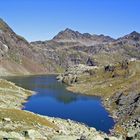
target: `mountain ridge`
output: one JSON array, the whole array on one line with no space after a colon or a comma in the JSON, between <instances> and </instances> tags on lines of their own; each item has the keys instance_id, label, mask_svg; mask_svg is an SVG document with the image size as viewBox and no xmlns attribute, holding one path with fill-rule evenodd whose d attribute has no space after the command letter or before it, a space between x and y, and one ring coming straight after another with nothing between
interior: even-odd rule
<instances>
[{"instance_id":1,"label":"mountain ridge","mask_svg":"<svg viewBox=\"0 0 140 140\"><path fill-rule=\"evenodd\" d=\"M59 32L52 40L56 40L57 41L62 40L60 41L64 40L63 41L65 40L70 41L80 39L78 40L82 39L85 40L83 39L87 40L91 40L96 41L97 39L101 39L101 42L103 39L103 42L107 42L115 40L109 36L102 35L104 34L98 35L94 34L92 35L88 33L80 33L79 31L75 31L71 29L67 28L64 30Z\"/></svg>"},{"instance_id":2,"label":"mountain ridge","mask_svg":"<svg viewBox=\"0 0 140 140\"><path fill-rule=\"evenodd\" d=\"M123 59L128 59L135 58L140 59L139 52L140 54L140 34L135 31L118 39L114 39L108 36L100 35L92 35L88 33L81 33L77 31L67 28L63 31L59 32L52 40L46 41L41 41L29 42L25 39L17 34L11 29L7 23L0 19L0 64L1 68L0 70L3 75L3 71L6 73L11 74L11 70L13 74L24 74L47 73L52 72L54 73L63 71L66 68L72 65L79 64L86 64L90 57L90 59L100 65L105 65L117 62ZM32 68L32 66L36 66L36 68Z\"/></svg>"}]
</instances>

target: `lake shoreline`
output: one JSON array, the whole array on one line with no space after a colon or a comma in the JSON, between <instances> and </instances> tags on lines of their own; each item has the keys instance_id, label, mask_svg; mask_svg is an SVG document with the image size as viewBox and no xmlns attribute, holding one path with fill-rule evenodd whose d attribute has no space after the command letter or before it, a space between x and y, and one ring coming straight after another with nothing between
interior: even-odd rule
<instances>
[{"instance_id":1,"label":"lake shoreline","mask_svg":"<svg viewBox=\"0 0 140 140\"><path fill-rule=\"evenodd\" d=\"M97 97L101 99L102 105L106 110L109 114L109 116L107 116L113 118L115 124L114 124L113 128L109 130L111 134L112 132L115 133L114 128L118 123L118 118L117 117L113 115L113 110L111 110L111 108L107 103L107 102L104 97L100 95L101 96L99 96L95 94L96 95L92 94L94 95L89 94L81 93L83 92L78 92L78 93L73 90L70 89L70 87L69 85L66 89L69 91L73 92L75 94L80 94L89 96L93 97Z\"/></svg>"},{"instance_id":2,"label":"lake shoreline","mask_svg":"<svg viewBox=\"0 0 140 140\"><path fill-rule=\"evenodd\" d=\"M27 137L22 133L26 131L30 138L40 138L45 140L47 138L48 140L52 140L56 138L61 138L62 136L66 138L71 137L69 138L74 138L71 140L79 139L83 135L89 139L89 140L96 139L97 137L102 139L107 138L111 139L114 136L108 136L105 134L101 132L96 131L96 129L91 127L88 127L80 123L71 121L72 120L65 120L57 118L50 117L44 116L39 115L28 111L22 110L15 105L16 106L10 106L8 110L7 107L3 108L0 108L0 111L3 112L1 115L2 120L0 119L1 124L0 125L3 129L0 129L0 138L4 138L3 137L4 134L5 138L15 138L22 139L25 137ZM9 86L13 85L13 89L15 90L15 95L18 95L17 89L20 89L16 85L11 82L9 82L5 80L6 84L6 87L10 88ZM5 132L5 128L7 125L4 126L5 121L7 122L9 129L12 129L12 125L15 128L9 132ZM22 107L23 102L26 101L29 96L25 93L24 97L26 97L21 101L20 102ZM30 123L35 120L36 118L37 120L37 125L34 121L33 125L31 124ZM28 118L30 118L33 117L32 121L28 122ZM41 128L37 126L39 125L40 127L40 125L45 129L39 129ZM18 128L19 130L20 131L14 131L16 130L13 130ZM44 130L47 132L47 136L45 135ZM13 103L14 103L17 101L13 102L12 100L8 100ZM44 125L45 122L47 126L47 129ZM23 122L28 124L25 124L27 125L22 124ZM12 94L9 96L11 97L14 95ZM31 131L34 134L32 135L31 136ZM17 114L18 114L18 116L14 116ZM44 122L42 125L42 121ZM33 94L33 92L30 93ZM20 126L20 129L18 127ZM26 116L25 118L23 117ZM45 118L47 119L42 119Z\"/></svg>"},{"instance_id":3,"label":"lake shoreline","mask_svg":"<svg viewBox=\"0 0 140 140\"><path fill-rule=\"evenodd\" d=\"M16 83L18 85L31 90L34 90L34 91L38 93L34 95L30 98L26 100L28 101L24 104L23 110L27 110L43 115L48 115L54 117L59 117L65 119L69 119L77 121L84 123L90 127L94 127L98 130L102 131L106 133L110 133L109 130L113 128L114 124L114 121L110 116L108 112L104 107L101 102L101 98L93 96L92 97L84 95L78 94L73 94L73 92L69 92L66 88L65 84L62 84L56 80L56 75L46 75L48 76L36 75L38 76L20 77L9 77L9 80ZM49 106L49 107L48 111L44 109L36 109L38 108L42 108L44 107L40 104L44 105ZM87 107L89 109L86 111L82 111L79 106ZM100 113L102 117L95 117L98 115L100 116ZM83 114L88 114L84 117L81 117L85 115ZM105 127L101 127L104 123ZM34 86L33 81L35 81L35 85ZM38 85L37 81L39 81ZM51 101L50 103L50 99L51 97ZM58 112L58 114L56 113L54 112ZM68 111L66 110L71 109ZM76 104L75 105L75 106L72 105ZM93 106L93 108L90 107ZM74 111L77 110L77 112ZM52 86L55 85L54 87ZM36 90L33 89L38 89ZM56 109L55 107L56 104ZM97 108L99 109L94 109ZM65 112L67 113L62 113ZM96 115L93 114L98 114ZM78 115L79 117L76 116Z\"/></svg>"}]
</instances>

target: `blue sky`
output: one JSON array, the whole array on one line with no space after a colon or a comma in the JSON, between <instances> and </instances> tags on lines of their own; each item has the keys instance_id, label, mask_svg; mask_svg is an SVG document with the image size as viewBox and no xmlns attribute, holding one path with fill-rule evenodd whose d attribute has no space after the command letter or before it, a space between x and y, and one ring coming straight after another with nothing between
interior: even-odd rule
<instances>
[{"instance_id":1,"label":"blue sky","mask_svg":"<svg viewBox=\"0 0 140 140\"><path fill-rule=\"evenodd\" d=\"M28 41L41 40L46 40L50 39L54 36L60 31L66 28L70 28L74 30L77 30L81 32L88 32L92 34L102 34L109 35L115 38L122 36L131 32L135 30L136 31L140 32L140 0L0 0L0 17L4 19L12 28L15 32L25 37Z\"/></svg>"}]
</instances>

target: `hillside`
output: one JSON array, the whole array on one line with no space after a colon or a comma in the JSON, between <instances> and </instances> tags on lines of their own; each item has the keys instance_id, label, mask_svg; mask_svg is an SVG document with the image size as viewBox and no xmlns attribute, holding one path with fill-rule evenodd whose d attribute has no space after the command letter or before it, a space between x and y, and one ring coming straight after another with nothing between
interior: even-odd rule
<instances>
[{"instance_id":1,"label":"hillside","mask_svg":"<svg viewBox=\"0 0 140 140\"><path fill-rule=\"evenodd\" d=\"M57 77L59 81L61 81L64 83L69 85L68 90L72 91L75 93L79 93L88 95L93 96L99 96L102 98L104 105L110 112L116 121L116 124L114 129L116 134L122 135L123 134L124 136L129 135L133 139L139 139L140 137L138 134L139 132L139 127L140 123L139 119L140 111L140 61L136 60L130 61L125 60L113 65L108 65L104 67L91 66L79 65L74 66L69 68L62 74Z\"/></svg>"},{"instance_id":2,"label":"hillside","mask_svg":"<svg viewBox=\"0 0 140 140\"><path fill-rule=\"evenodd\" d=\"M41 65L41 61L37 59L38 55L37 53L35 54L30 47L30 44L22 37L16 34L1 18L0 20L0 67L0 75L4 75L19 74L25 74L38 73L42 73L46 71L44 67L42 66Z\"/></svg>"}]
</instances>

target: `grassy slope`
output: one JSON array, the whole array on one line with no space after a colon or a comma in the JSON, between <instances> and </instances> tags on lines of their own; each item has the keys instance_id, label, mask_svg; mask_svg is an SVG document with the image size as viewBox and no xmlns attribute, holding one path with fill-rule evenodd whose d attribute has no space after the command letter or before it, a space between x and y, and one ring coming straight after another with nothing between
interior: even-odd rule
<instances>
[{"instance_id":1,"label":"grassy slope","mask_svg":"<svg viewBox=\"0 0 140 140\"><path fill-rule=\"evenodd\" d=\"M15 128L16 130L14 131L20 131L25 127L29 127L33 129L36 129L36 126L39 125L40 125L56 129L58 129L57 126L56 126L50 122L46 119L42 117L40 117L35 114L21 110L15 109L6 109L0 108L0 121L2 121L4 117L5 118L10 118L12 122L16 123L17 121L17 125L20 121L20 123L24 123L23 128L19 127Z\"/></svg>"},{"instance_id":2,"label":"grassy slope","mask_svg":"<svg viewBox=\"0 0 140 140\"><path fill-rule=\"evenodd\" d=\"M103 96L107 98L111 96L118 91L121 91L127 94L129 92L133 91L140 92L140 62L138 61L136 62L130 62L129 67L127 70L123 70L121 69L119 64L117 64L114 72L105 72L103 68L95 70L95 74L91 76L81 76L79 79L80 82L77 84L73 85L70 87L68 87L68 89L73 91L80 92L85 94L92 95ZM119 76L114 77L114 78L112 77L114 74Z\"/></svg>"}]
</instances>

